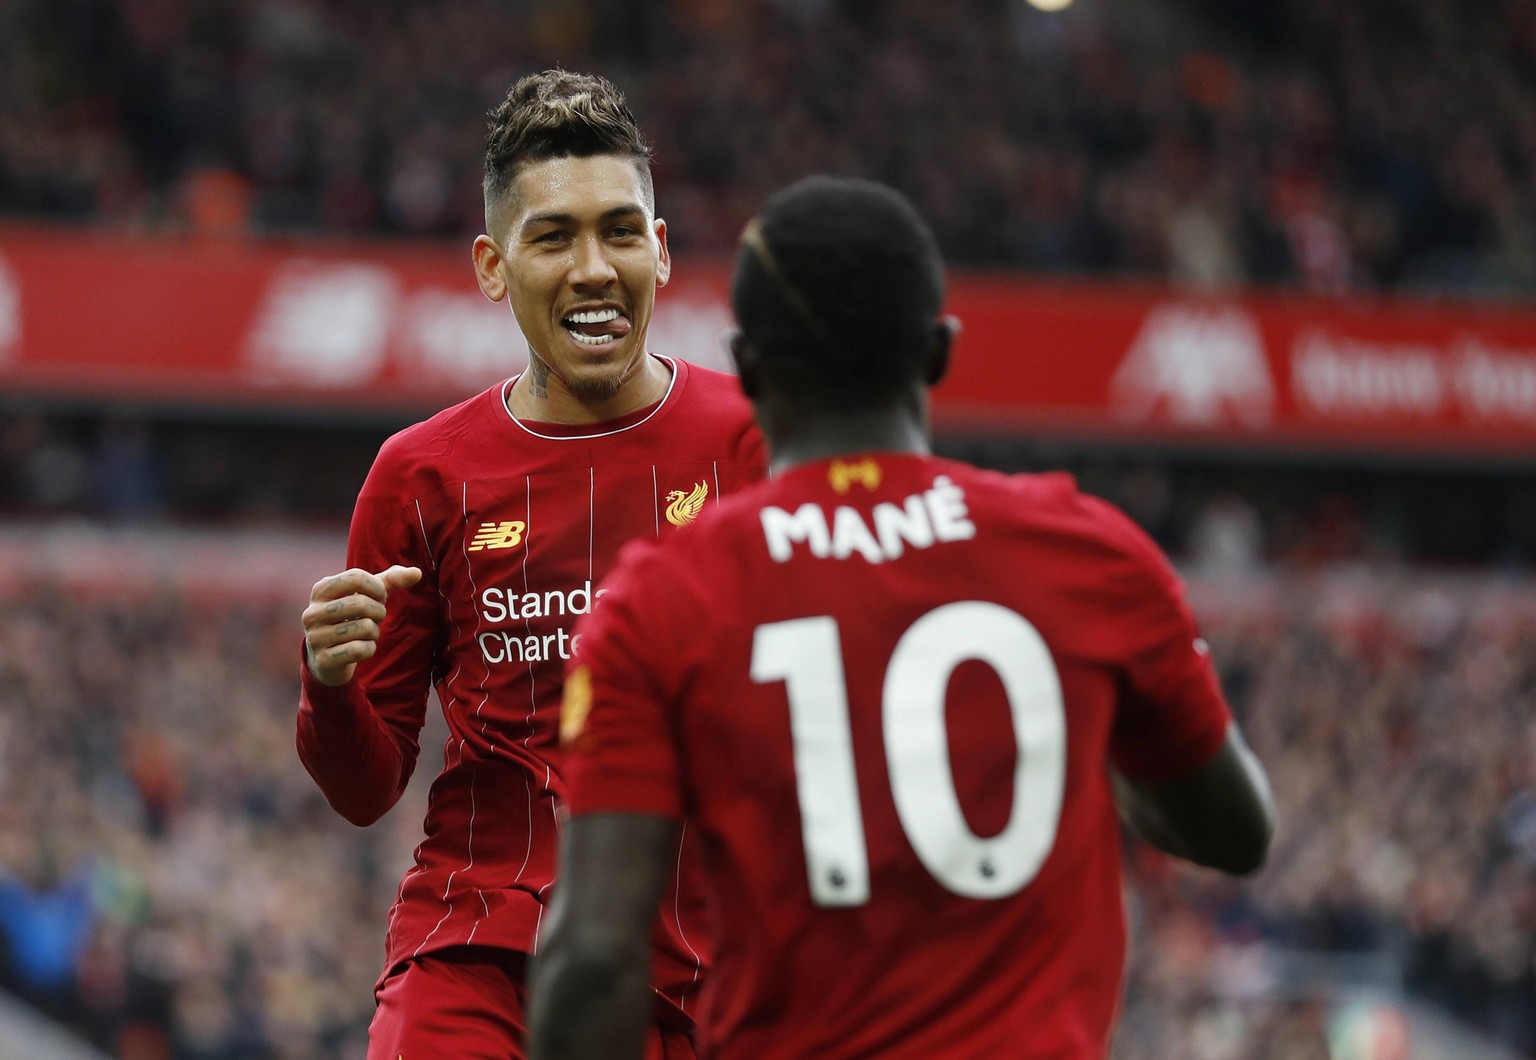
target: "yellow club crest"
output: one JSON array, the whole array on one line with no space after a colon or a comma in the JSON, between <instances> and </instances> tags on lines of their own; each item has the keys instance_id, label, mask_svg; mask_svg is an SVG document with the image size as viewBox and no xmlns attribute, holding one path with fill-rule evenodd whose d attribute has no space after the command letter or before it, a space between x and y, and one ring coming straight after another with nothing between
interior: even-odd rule
<instances>
[{"instance_id":1,"label":"yellow club crest","mask_svg":"<svg viewBox=\"0 0 1536 1060\"><path fill-rule=\"evenodd\" d=\"M882 479L882 468L873 458L866 457L856 461L833 460L828 471L828 482L838 494L846 494L855 482L872 491L878 488Z\"/></svg>"},{"instance_id":2,"label":"yellow club crest","mask_svg":"<svg viewBox=\"0 0 1536 1060\"><path fill-rule=\"evenodd\" d=\"M708 496L708 488L705 482L700 481L686 494L681 490L672 490L667 494L668 504L665 510L666 519L673 525L680 527L695 520L701 511Z\"/></svg>"},{"instance_id":3,"label":"yellow club crest","mask_svg":"<svg viewBox=\"0 0 1536 1060\"><path fill-rule=\"evenodd\" d=\"M592 682L589 667L582 665L573 670L565 681L560 720L560 738L563 745L570 746L583 732L593 704Z\"/></svg>"}]
</instances>

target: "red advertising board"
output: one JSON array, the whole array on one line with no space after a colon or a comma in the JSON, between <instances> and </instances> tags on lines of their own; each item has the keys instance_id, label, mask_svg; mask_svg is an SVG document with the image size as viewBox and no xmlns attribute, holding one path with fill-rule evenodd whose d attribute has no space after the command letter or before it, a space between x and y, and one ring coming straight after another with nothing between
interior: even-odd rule
<instances>
[{"instance_id":1,"label":"red advertising board","mask_svg":"<svg viewBox=\"0 0 1536 1060\"><path fill-rule=\"evenodd\" d=\"M112 239L98 234L0 230L0 390L15 394L176 402L434 410L522 369L527 352L508 307L485 300L474 283L468 249L432 245L223 242ZM705 363L724 364L721 336L729 320L714 273L706 280L681 281L653 327L653 345Z\"/></svg>"},{"instance_id":2,"label":"red advertising board","mask_svg":"<svg viewBox=\"0 0 1536 1060\"><path fill-rule=\"evenodd\" d=\"M952 289L951 308L965 323L965 340L938 402L943 420L1026 430L1127 435L1169 440L1273 443L1536 455L1536 307L1263 297L1200 297L1164 290L1044 285L964 277Z\"/></svg>"},{"instance_id":3,"label":"red advertising board","mask_svg":"<svg viewBox=\"0 0 1536 1060\"><path fill-rule=\"evenodd\" d=\"M950 430L1170 441L1536 455L1536 307L1193 295L1162 289L1060 283L958 273L951 278L950 308L965 325L950 377L936 393L936 420ZM53 230L0 229L0 393L28 397L431 411L521 369L527 353L508 309L485 300L474 285L467 246L142 240ZM720 264L679 262L652 323L651 348L711 366L725 367L727 270Z\"/></svg>"}]
</instances>

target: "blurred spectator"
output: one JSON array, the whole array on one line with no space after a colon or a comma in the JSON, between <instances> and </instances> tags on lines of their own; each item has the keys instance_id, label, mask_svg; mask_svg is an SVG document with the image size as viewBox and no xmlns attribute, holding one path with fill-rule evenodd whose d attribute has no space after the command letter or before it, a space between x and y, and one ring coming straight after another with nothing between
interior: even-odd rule
<instances>
[{"instance_id":1,"label":"blurred spectator","mask_svg":"<svg viewBox=\"0 0 1536 1060\"><path fill-rule=\"evenodd\" d=\"M223 594L143 580L90 592L50 581L0 591L0 951L5 982L116 1054L146 1057L328 1057L359 1052L381 954L375 932L417 820L411 807L371 830L350 829L323 806L291 750L295 660L290 618L304 587ZM1240 579L1191 573L1191 593L1235 708L1273 776L1282 822L1270 866L1243 885L1181 867L1140 845L1129 849L1134 935L1118 1060L1318 1058L1393 1031L1390 1012L1359 1028L1332 1010L1330 981L1284 974L1295 955L1335 954L1336 969L1363 968L1376 989L1407 988L1536 1057L1536 772L1536 594L1525 580L1398 573L1362 580L1349 567L1297 569L1278 576L1245 568ZM418 778L406 799L416 808L424 794Z\"/></svg>"},{"instance_id":2,"label":"blurred spectator","mask_svg":"<svg viewBox=\"0 0 1536 1060\"><path fill-rule=\"evenodd\" d=\"M67 1015L75 1000L75 975L93 928L96 913L90 891L90 873L87 865L78 866L67 875L58 878L46 863L34 879L25 880L0 869L0 929L6 940L7 972L20 994L54 1017Z\"/></svg>"},{"instance_id":3,"label":"blurred spectator","mask_svg":"<svg viewBox=\"0 0 1536 1060\"><path fill-rule=\"evenodd\" d=\"M1265 546L1261 522L1255 509L1238 495L1224 494L1211 499L1194 519L1189 531L1186 549L1191 569L1206 576L1236 578L1257 573L1264 567Z\"/></svg>"},{"instance_id":4,"label":"blurred spectator","mask_svg":"<svg viewBox=\"0 0 1536 1060\"><path fill-rule=\"evenodd\" d=\"M30 415L11 419L6 425L0 441L8 468L10 502L25 510L56 512L77 510L84 506L89 484L89 465L81 443L67 425L40 416Z\"/></svg>"},{"instance_id":5,"label":"blurred spectator","mask_svg":"<svg viewBox=\"0 0 1536 1060\"><path fill-rule=\"evenodd\" d=\"M103 422L95 440L91 459L92 501L96 510L111 518L130 519L163 515L165 503L162 465L150 426L139 420L116 418Z\"/></svg>"},{"instance_id":6,"label":"blurred spectator","mask_svg":"<svg viewBox=\"0 0 1536 1060\"><path fill-rule=\"evenodd\" d=\"M188 171L182 179L180 187L180 206L190 233L198 236L225 237L244 235L249 230L252 208L252 191L248 180L233 170L216 167L197 167Z\"/></svg>"},{"instance_id":7,"label":"blurred spectator","mask_svg":"<svg viewBox=\"0 0 1536 1060\"><path fill-rule=\"evenodd\" d=\"M1204 288L1275 282L1324 293L1394 289L1521 297L1536 291L1536 87L1531 81L1533 18L1526 2L1327 5L1297 0L1253 6L1193 0L1127 6L1086 0L1055 16L989 0L751 0L747 3L469 0L442 8L308 0L118 3L113 0L17 0L0 10L0 213L210 231L322 229L463 237L481 226L476 173L483 116L520 72L559 63L616 77L656 136L659 195L678 251L724 253L764 194L813 169L881 177L911 194L935 226L951 262L1049 271L1141 275Z\"/></svg>"},{"instance_id":8,"label":"blurred spectator","mask_svg":"<svg viewBox=\"0 0 1536 1060\"><path fill-rule=\"evenodd\" d=\"M283 422L242 422L221 411L210 413L211 420L184 421L125 412L43 415L23 411L10 414L0 407L0 518L78 516L113 523L319 522L344 527L353 495L388 428L349 423L340 427L303 427ZM313 455L323 449L329 458L317 463Z\"/></svg>"},{"instance_id":9,"label":"blurred spectator","mask_svg":"<svg viewBox=\"0 0 1536 1060\"><path fill-rule=\"evenodd\" d=\"M811 169L871 174L912 193L958 264L1163 278L1205 290L1248 282L1337 291L1430 291L1530 298L1536 291L1536 11L1526 0L1480 5L1173 0L1137 6L1082 0L1060 17L988 0L706 0L370 4L356 0L13 0L0 11L0 214L214 235L306 230L453 237L480 230L481 194L473 178L484 114L519 73L556 63L604 71L623 84L657 141L658 196L678 251L722 254L766 193ZM1244 888L1180 870L1140 847L1130 851L1136 928L1118 1060L1320 1058L1393 1048L1393 1011L1331 1010L1328 984L1285 979L1287 954L1345 954L1536 1058L1536 592L1536 495L1524 481L1469 472L1371 477L1272 467L1200 474L1174 462L1074 456L1086 485L1124 505L1189 565L1194 595L1232 700L1274 777L1284 828L1270 869ZM295 600L233 599L150 584L127 596L46 583L0 591L0 979L117 1055L148 1060L326 1057L361 1053L385 910L424 795L370 831L351 831L325 808L292 754ZM278 516L340 523L385 426L329 431L320 468L313 429L21 414L0 421L0 514L240 521ZM1413 570L1424 560L1501 564L1500 573L1448 579ZM1372 562L1370 585L1349 571Z\"/></svg>"}]
</instances>

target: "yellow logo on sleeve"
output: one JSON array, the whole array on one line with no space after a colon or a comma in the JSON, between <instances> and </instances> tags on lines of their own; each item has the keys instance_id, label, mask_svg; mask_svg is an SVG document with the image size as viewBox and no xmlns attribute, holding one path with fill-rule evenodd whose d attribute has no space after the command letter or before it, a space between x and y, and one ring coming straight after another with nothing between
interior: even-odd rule
<instances>
[{"instance_id":1,"label":"yellow logo on sleeve","mask_svg":"<svg viewBox=\"0 0 1536 1060\"><path fill-rule=\"evenodd\" d=\"M522 521L483 522L466 548L468 552L477 552L483 550L511 549L521 543L527 525Z\"/></svg>"},{"instance_id":2,"label":"yellow logo on sleeve","mask_svg":"<svg viewBox=\"0 0 1536 1060\"><path fill-rule=\"evenodd\" d=\"M585 729L587 719L592 707L593 696L590 669L585 666L579 666L572 671L565 682L560 719L560 736L562 744L568 746L576 740Z\"/></svg>"},{"instance_id":3,"label":"yellow logo on sleeve","mask_svg":"<svg viewBox=\"0 0 1536 1060\"><path fill-rule=\"evenodd\" d=\"M828 482L838 494L846 494L853 484L857 483L872 491L878 488L882 479L882 469L874 459L867 457L857 461L833 460L828 471Z\"/></svg>"},{"instance_id":4,"label":"yellow logo on sleeve","mask_svg":"<svg viewBox=\"0 0 1536 1060\"><path fill-rule=\"evenodd\" d=\"M696 519L703 507L708 495L707 483L701 481L695 484L692 490L686 494L681 490L671 490L667 496L669 502L665 511L666 518L672 525L680 527Z\"/></svg>"}]
</instances>

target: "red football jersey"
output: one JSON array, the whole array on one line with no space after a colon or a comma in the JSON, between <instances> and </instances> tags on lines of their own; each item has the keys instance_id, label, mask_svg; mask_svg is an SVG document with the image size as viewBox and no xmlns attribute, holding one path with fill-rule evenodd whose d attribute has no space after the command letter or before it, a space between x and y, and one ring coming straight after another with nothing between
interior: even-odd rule
<instances>
[{"instance_id":1,"label":"red football jersey","mask_svg":"<svg viewBox=\"0 0 1536 1060\"><path fill-rule=\"evenodd\" d=\"M304 671L297 739L301 759L335 808L354 823L369 824L397 801L415 766L430 682L435 687L450 729L441 771L431 789L424 836L388 921L386 971L403 959L451 945L474 943L534 953L556 861L559 797L558 714L564 663L574 645L573 625L602 595L597 586L627 540L664 537L766 472L766 452L735 377L673 361L673 382L663 401L615 421L577 427L517 421L506 408L508 381L394 436L383 446L358 498L350 533L347 564L375 571L397 563L422 567L423 581L390 597L377 652L344 687L327 688ZM706 949L697 895L675 895L659 927L657 987L684 1010L701 979Z\"/></svg>"},{"instance_id":2,"label":"red football jersey","mask_svg":"<svg viewBox=\"0 0 1536 1060\"><path fill-rule=\"evenodd\" d=\"M686 819L685 834L702 842L714 901L716 958L701 1028L710 1054L725 1057L1104 1057L1117 1007L1125 946L1119 832L1108 767L1144 782L1176 777L1203 765L1222 745L1230 716L1176 575L1154 544L1113 506L1081 493L1067 475L1007 476L928 456L880 454L804 465L732 499L672 541L626 551L601 605L578 625L592 696L567 705L571 812L633 811Z\"/></svg>"}]
</instances>

